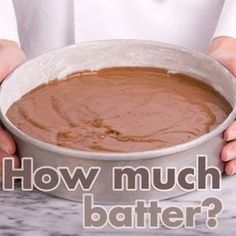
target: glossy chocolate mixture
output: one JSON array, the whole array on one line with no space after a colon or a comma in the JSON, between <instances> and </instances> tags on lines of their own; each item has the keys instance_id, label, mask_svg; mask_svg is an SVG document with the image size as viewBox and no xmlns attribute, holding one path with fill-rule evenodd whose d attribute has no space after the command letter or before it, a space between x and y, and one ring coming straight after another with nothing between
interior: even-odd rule
<instances>
[{"instance_id":1,"label":"glossy chocolate mixture","mask_svg":"<svg viewBox=\"0 0 236 236\"><path fill-rule=\"evenodd\" d=\"M163 70L151 68L133 67L119 67L90 72L82 72L71 75L65 80L57 80L34 89L12 105L7 113L8 118L21 130L33 137L52 144L81 150L115 152L131 152L158 149L186 142L206 133L224 121L232 108L225 99L209 86L185 75L177 74L169 74Z\"/></svg>"}]
</instances>

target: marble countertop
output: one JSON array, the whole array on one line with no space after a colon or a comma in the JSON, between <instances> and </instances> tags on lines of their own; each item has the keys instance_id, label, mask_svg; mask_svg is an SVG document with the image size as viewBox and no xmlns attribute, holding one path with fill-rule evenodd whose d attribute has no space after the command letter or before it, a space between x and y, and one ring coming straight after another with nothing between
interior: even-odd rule
<instances>
[{"instance_id":1,"label":"marble countertop","mask_svg":"<svg viewBox=\"0 0 236 236\"><path fill-rule=\"evenodd\" d=\"M212 193L208 191L200 192L194 192L169 200L162 201L161 204L166 206L175 205L181 206L183 207L190 204L197 205L205 198L211 196L216 196L221 199L224 207L224 211L219 217L219 222L218 227L214 230L207 229L205 225L205 217L198 217L195 229L182 229L172 230L161 227L157 230L115 230L111 228L106 228L102 230L84 230L82 226L82 204L60 199L47 195L36 190L32 192L22 192L19 188L12 192L6 192L0 191L0 235L7 236L21 235L32 236L51 235L49 236L76 235L83 235L87 236L94 235L164 235L201 235L205 234L212 235L236 235L236 176L231 177L223 177L221 191Z\"/></svg>"}]
</instances>

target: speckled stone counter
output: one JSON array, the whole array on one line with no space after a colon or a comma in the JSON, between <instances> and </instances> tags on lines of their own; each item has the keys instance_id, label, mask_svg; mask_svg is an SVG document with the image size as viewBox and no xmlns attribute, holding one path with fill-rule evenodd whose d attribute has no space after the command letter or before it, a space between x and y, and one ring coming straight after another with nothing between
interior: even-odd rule
<instances>
[{"instance_id":1,"label":"speckled stone counter","mask_svg":"<svg viewBox=\"0 0 236 236\"><path fill-rule=\"evenodd\" d=\"M222 183L222 190L218 192L212 192L207 191L199 192L195 192L169 200L160 202L162 206L169 206L176 205L182 207L189 205L198 205L205 198L211 196L216 196L221 199L224 207L224 211L219 218L219 223L217 229L213 230L207 229L205 225L205 216L198 217L195 229L182 229L172 230L161 227L157 230L116 230L107 227L101 230L84 230L82 226L82 204L56 198L34 190L33 192L22 192L19 188L12 192L6 192L0 191L0 235L6 236L21 235L31 236L46 235L56 236L65 235L84 235L88 236L93 235L163 235L203 235L203 234L224 236L231 235L236 235L236 176L231 177L224 177Z\"/></svg>"}]
</instances>

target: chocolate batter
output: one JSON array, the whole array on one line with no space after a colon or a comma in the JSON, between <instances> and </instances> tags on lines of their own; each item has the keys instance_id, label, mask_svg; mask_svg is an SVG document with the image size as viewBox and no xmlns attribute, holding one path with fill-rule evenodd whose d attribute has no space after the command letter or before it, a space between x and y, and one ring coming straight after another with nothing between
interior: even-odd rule
<instances>
[{"instance_id":1,"label":"chocolate batter","mask_svg":"<svg viewBox=\"0 0 236 236\"><path fill-rule=\"evenodd\" d=\"M26 133L35 138L56 145L80 150L114 152L131 152L158 149L186 142L206 133L224 121L232 109L229 103L211 87L188 76L179 74L169 74L165 71L160 69L136 67L119 67L100 70L95 72L86 71L70 75L67 79L53 82L40 86L28 93L12 105L8 111L7 116L13 124Z\"/></svg>"}]
</instances>

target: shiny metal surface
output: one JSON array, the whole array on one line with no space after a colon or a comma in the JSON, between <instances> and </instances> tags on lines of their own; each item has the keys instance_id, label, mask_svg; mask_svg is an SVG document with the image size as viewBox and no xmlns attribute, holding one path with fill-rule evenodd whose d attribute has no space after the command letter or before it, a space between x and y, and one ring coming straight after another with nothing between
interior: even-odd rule
<instances>
[{"instance_id":1,"label":"shiny metal surface","mask_svg":"<svg viewBox=\"0 0 236 236\"><path fill-rule=\"evenodd\" d=\"M95 41L71 46L53 51L29 61L25 63L8 76L1 86L0 97L0 107L1 119L5 127L12 133L16 140L19 153L21 157L33 157L34 161L34 168L45 166L51 166L56 168L62 166L70 167L71 172L77 166L83 167L86 171L90 166L96 166L101 167L101 171L95 184L90 192L94 194L95 201L101 203L128 203L133 202L137 199L163 199L172 197L185 193L177 187L169 191L139 191L131 192L127 191L117 192L112 191L112 168L122 166L131 166L133 167L144 166L150 169L153 167L176 167L177 171L186 166L196 166L196 155L203 154L208 155L208 164L219 167L223 171L223 165L219 158L220 152L224 143L222 136L224 129L230 125L234 119L236 114L236 91L235 80L231 73L227 71L224 67L214 60L202 54L196 52L170 45L150 41L128 40L111 40L107 41ZM94 70L107 67L113 67L116 66L144 66L166 68L172 73L179 72L191 75L198 79L208 83L221 93L232 105L233 111L223 123L209 133L186 143L167 148L145 152L129 153L99 153L74 150L48 144L30 137L19 130L8 120L5 114L10 106L23 95L40 84L47 82L56 78L60 79L70 73L81 70ZM50 193L56 196L72 200L81 201L83 192L80 188L73 192L68 191L62 183L58 188Z\"/></svg>"}]
</instances>

